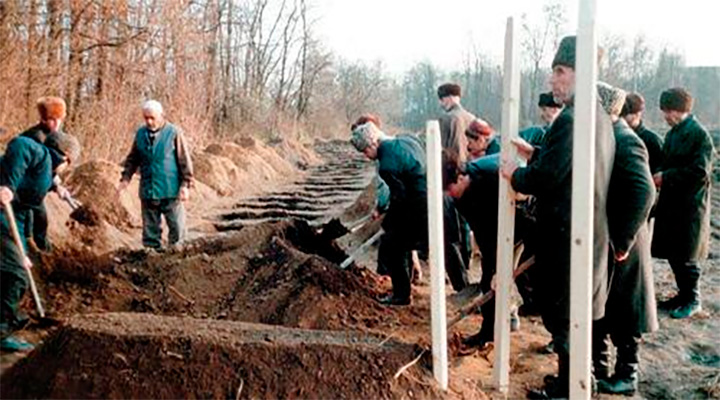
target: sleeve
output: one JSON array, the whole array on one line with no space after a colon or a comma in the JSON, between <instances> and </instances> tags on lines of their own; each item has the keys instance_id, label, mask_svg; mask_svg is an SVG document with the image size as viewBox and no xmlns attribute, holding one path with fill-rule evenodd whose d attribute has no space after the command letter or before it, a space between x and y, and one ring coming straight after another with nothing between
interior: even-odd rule
<instances>
[{"instance_id":1,"label":"sleeve","mask_svg":"<svg viewBox=\"0 0 720 400\"><path fill-rule=\"evenodd\" d=\"M10 142L0 164L0 186L6 186L15 193L25 174L31 163L32 156L28 147L23 144L23 140L15 139Z\"/></svg>"},{"instance_id":2,"label":"sleeve","mask_svg":"<svg viewBox=\"0 0 720 400\"><path fill-rule=\"evenodd\" d=\"M545 192L553 190L558 183L563 181L564 176L570 173L572 165L572 134L573 124L572 117L561 115L562 120L558 120L548 133L543 147L536 150L537 155L526 167L517 169L513 175L511 181L513 189L521 193L535 195L541 191Z\"/></svg>"},{"instance_id":3,"label":"sleeve","mask_svg":"<svg viewBox=\"0 0 720 400\"><path fill-rule=\"evenodd\" d=\"M699 182L703 182L710 179L709 175L712 168L712 159L714 150L712 142L708 134L701 129L697 129L691 134L694 140L689 148L688 160L692 160L687 164L679 167L671 168L662 171L663 186L678 187L684 187L688 185L694 185Z\"/></svg>"},{"instance_id":4,"label":"sleeve","mask_svg":"<svg viewBox=\"0 0 720 400\"><path fill-rule=\"evenodd\" d=\"M622 193L616 194L622 196L622 201L616 204L624 208L618 217L616 223L622 224L615 231L612 238L613 246L616 251L627 252L632 246L638 232L647 219L653 204L656 193L648 165L648 154L644 146L639 140L635 141L627 141L617 146L623 152L616 155L616 162L614 168L624 183Z\"/></svg>"},{"instance_id":5,"label":"sleeve","mask_svg":"<svg viewBox=\"0 0 720 400\"><path fill-rule=\"evenodd\" d=\"M449 148L453 150L458 155L462 154L462 152L460 140L460 135L464 135L464 131L461 131L461 118L456 116L451 118L450 125L450 130L448 139L449 141Z\"/></svg>"},{"instance_id":6,"label":"sleeve","mask_svg":"<svg viewBox=\"0 0 720 400\"><path fill-rule=\"evenodd\" d=\"M387 184L385 182L379 175L379 172L376 178L376 196L377 204L376 209L381 213L385 213L389 207L390 199L390 191Z\"/></svg>"},{"instance_id":7,"label":"sleeve","mask_svg":"<svg viewBox=\"0 0 720 400\"><path fill-rule=\"evenodd\" d=\"M177 161L181 176L182 185L191 189L194 185L193 174L193 168L191 156L182 131L178 129L175 139L175 144Z\"/></svg>"},{"instance_id":8,"label":"sleeve","mask_svg":"<svg viewBox=\"0 0 720 400\"><path fill-rule=\"evenodd\" d=\"M659 171L662 165L664 160L663 145L663 141L661 137L651 131L649 140L645 143L647 147L650 165L650 169L653 174Z\"/></svg>"},{"instance_id":9,"label":"sleeve","mask_svg":"<svg viewBox=\"0 0 720 400\"><path fill-rule=\"evenodd\" d=\"M123 163L123 169L121 177L121 181L130 181L132 177L137 170L140 164L141 160L141 156L139 150L137 146L137 140L134 138L132 147L130 152Z\"/></svg>"}]
</instances>

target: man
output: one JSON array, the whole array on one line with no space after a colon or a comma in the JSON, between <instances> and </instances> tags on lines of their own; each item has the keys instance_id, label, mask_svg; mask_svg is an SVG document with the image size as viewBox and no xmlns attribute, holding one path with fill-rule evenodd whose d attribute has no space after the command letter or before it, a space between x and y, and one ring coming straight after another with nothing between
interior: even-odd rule
<instances>
[{"instance_id":1,"label":"man","mask_svg":"<svg viewBox=\"0 0 720 400\"><path fill-rule=\"evenodd\" d=\"M649 154L650 169L653 174L657 173L663 162L663 140L659 135L645 127L642 119L645 108L645 102L643 97L637 93L631 93L627 95L626 100L620 115L641 139L644 143Z\"/></svg>"},{"instance_id":2,"label":"man","mask_svg":"<svg viewBox=\"0 0 720 400\"><path fill-rule=\"evenodd\" d=\"M519 136L533 146L540 146L549 127L559 114L562 108L561 104L556 103L551 92L547 93L541 93L539 97L538 104L540 111L540 117L544 124L543 126L532 126L521 131L520 130Z\"/></svg>"},{"instance_id":3,"label":"man","mask_svg":"<svg viewBox=\"0 0 720 400\"><path fill-rule=\"evenodd\" d=\"M535 196L537 204L537 230L539 234L536 252L536 268L539 268L537 287L543 321L553 338L554 350L558 355L559 375L555 378L547 379L545 390L531 392L529 396L536 398L567 397L569 383L569 357L568 346L569 324L570 246L572 179L572 146L574 121L575 60L576 38L572 36L563 38L552 63L553 72L550 81L555 99L566 106L547 132L542 147L537 150L522 139L513 141L521 155L530 161L527 167L519 168L513 160L504 160L501 170L502 177L509 179L515 191ZM593 295L593 320L603 318L607 284L608 231L606 213L606 200L615 146L610 119L597 104L595 156Z\"/></svg>"},{"instance_id":4,"label":"man","mask_svg":"<svg viewBox=\"0 0 720 400\"><path fill-rule=\"evenodd\" d=\"M691 113L693 100L689 92L682 88L673 88L662 92L660 99L660 107L671 130L667 133L663 147L664 162L653 177L656 186L660 191L655 217L655 225L652 243L652 253L654 257L667 259L674 273L678 289L677 295L660 305L670 311L672 318L688 318L701 310L699 282L701 272L699 263L706 258L709 244L710 192L713 154L714 150L711 138L706 130Z\"/></svg>"},{"instance_id":5,"label":"man","mask_svg":"<svg viewBox=\"0 0 720 400\"><path fill-rule=\"evenodd\" d=\"M609 260L609 275L611 279L604 318L593 325L593 365L598 391L603 393L633 395L638 389L638 348L642 334L657 330L658 326L654 290L652 259L650 255L650 239L648 227L648 217L655 198L655 190L649 167L648 153L643 142L630 128L620 115L625 97L624 91L598 83L598 97L613 122L616 150L608 197L607 215L612 249ZM617 350L614 374L610 377L608 334Z\"/></svg>"},{"instance_id":6,"label":"man","mask_svg":"<svg viewBox=\"0 0 720 400\"><path fill-rule=\"evenodd\" d=\"M38 99L37 106L40 122L19 135L34 138L50 147L57 147L54 143L59 136L63 122L66 116L66 103L62 98L49 96ZM32 239L33 244L40 250L48 252L51 248L51 243L47 237L48 221L46 208L44 202L28 212L28 221L24 234L27 238ZM69 191L62 185L58 175L54 175L51 190L62 198L69 196ZM77 154L69 155L68 160L79 160L80 145L76 144ZM63 137L75 140L74 136L67 135Z\"/></svg>"},{"instance_id":7,"label":"man","mask_svg":"<svg viewBox=\"0 0 720 400\"><path fill-rule=\"evenodd\" d=\"M10 142L0 163L0 201L3 208L9 205L14 212L19 238L23 247L27 250L24 233L27 225L30 221L32 212L40 206L52 184L52 173L58 171L71 160L72 155L79 153L78 143L75 138L60 132L52 143L45 143L46 135L41 130L37 135L29 136L20 135ZM33 349L32 345L17 337L13 336L14 332L22 328L28 320L18 312L19 303L28 285L25 268L30 268L32 264L28 257L23 258L14 241L9 222L6 218L4 209L0 220L1 247L0 256L0 334L0 349L4 351L27 351Z\"/></svg>"},{"instance_id":8,"label":"man","mask_svg":"<svg viewBox=\"0 0 720 400\"><path fill-rule=\"evenodd\" d=\"M478 118L478 119L473 120L465 131L465 135L467 140L467 147L468 161L471 161L487 155L495 154L500 152L500 137L486 121Z\"/></svg>"},{"instance_id":9,"label":"man","mask_svg":"<svg viewBox=\"0 0 720 400\"><path fill-rule=\"evenodd\" d=\"M378 254L378 268L389 271L392 282L392 293L380 299L381 303L388 305L407 305L411 303L411 294L410 267L412 250L426 250L428 237L425 152L418 139L409 135L403 135L392 138L387 136L372 121L355 127L352 133L351 144L369 159L378 161L379 175L388 186L390 191L390 202L382 225L384 232L380 239Z\"/></svg>"},{"instance_id":10,"label":"man","mask_svg":"<svg viewBox=\"0 0 720 400\"><path fill-rule=\"evenodd\" d=\"M459 156L459 161L464 163L467 159L467 143L465 135L466 130L472 121L476 119L474 115L463 108L460 102L462 94L462 90L459 85L452 83L447 83L438 87L437 92L440 105L444 112L439 119L442 149L447 149L455 152Z\"/></svg>"},{"instance_id":11,"label":"man","mask_svg":"<svg viewBox=\"0 0 720 400\"><path fill-rule=\"evenodd\" d=\"M193 184L193 172L191 159L181 130L165 120L162 105L153 99L143 103L142 110L145 125L137 130L132 149L124 163L124 168L118 191L121 192L126 189L134 173L140 168L140 192L143 227L143 245L148 248L159 250L161 246L162 231L161 216L165 217L169 232L168 239L171 246L177 244L183 240L186 234L184 202L189 199L189 191Z\"/></svg>"},{"instance_id":12,"label":"man","mask_svg":"<svg viewBox=\"0 0 720 400\"><path fill-rule=\"evenodd\" d=\"M465 133L470 123L476 119L474 115L464 109L461 104L462 90L460 85L453 83L446 83L438 87L437 92L440 105L444 112L439 118L439 122L442 147L457 154L461 163L467 162L467 140ZM452 199L446 196L444 200L445 241L450 250L446 255L446 263L449 263L448 271L455 270L463 270L462 274L450 274L457 277L457 279L450 279L454 289L458 292L467 286L467 277L464 271L469 267L471 251L469 227L455 209Z\"/></svg>"}]
</instances>

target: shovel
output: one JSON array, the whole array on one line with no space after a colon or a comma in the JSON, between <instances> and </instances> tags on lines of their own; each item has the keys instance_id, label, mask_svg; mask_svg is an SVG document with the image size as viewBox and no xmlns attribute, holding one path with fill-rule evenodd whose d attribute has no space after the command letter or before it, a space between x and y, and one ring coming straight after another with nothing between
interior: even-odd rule
<instances>
[{"instance_id":1,"label":"shovel","mask_svg":"<svg viewBox=\"0 0 720 400\"><path fill-rule=\"evenodd\" d=\"M60 324L59 320L52 318L46 316L30 266L25 263L26 253L19 234L13 210L11 204L3 202L3 206L13 240L19 252L22 263L28 278L31 291L38 314L40 318L38 321L40 326L50 326Z\"/></svg>"},{"instance_id":2,"label":"shovel","mask_svg":"<svg viewBox=\"0 0 720 400\"><path fill-rule=\"evenodd\" d=\"M87 207L83 206L81 202L71 196L69 192L65 192L65 194L59 197L71 207L72 211L70 217L83 225L90 226L98 226L98 216Z\"/></svg>"}]
</instances>

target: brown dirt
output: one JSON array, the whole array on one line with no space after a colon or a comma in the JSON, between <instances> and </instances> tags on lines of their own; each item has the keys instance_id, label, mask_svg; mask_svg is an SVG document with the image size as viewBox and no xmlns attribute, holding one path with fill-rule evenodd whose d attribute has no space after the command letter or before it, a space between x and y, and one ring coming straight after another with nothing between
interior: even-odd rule
<instances>
[{"instance_id":1,"label":"brown dirt","mask_svg":"<svg viewBox=\"0 0 720 400\"><path fill-rule=\"evenodd\" d=\"M419 350L416 346L396 341L384 341L381 337L345 332L310 331L233 322L152 316L147 314L122 314L111 313L72 317L44 346L3 375L2 398L333 398L428 398L440 396L429 381L429 376L415 369L405 373L414 379L392 379L396 371L415 357Z\"/></svg>"},{"instance_id":2,"label":"brown dirt","mask_svg":"<svg viewBox=\"0 0 720 400\"><path fill-rule=\"evenodd\" d=\"M197 180L203 182L222 196L227 196L233 193L235 185L240 179L240 172L237 166L228 158L205 152L193 153L193 162L194 172Z\"/></svg>"}]
</instances>

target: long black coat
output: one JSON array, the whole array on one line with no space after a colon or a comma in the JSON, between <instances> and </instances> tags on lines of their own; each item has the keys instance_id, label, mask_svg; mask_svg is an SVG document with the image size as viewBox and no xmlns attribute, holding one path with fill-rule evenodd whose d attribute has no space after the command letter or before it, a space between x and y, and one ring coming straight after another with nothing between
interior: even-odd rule
<instances>
[{"instance_id":1,"label":"long black coat","mask_svg":"<svg viewBox=\"0 0 720 400\"><path fill-rule=\"evenodd\" d=\"M550 310L555 318L569 319L571 210L572 178L572 151L574 116L574 106L568 106L560 114L546 133L543 146L535 151L535 155L527 167L516 170L512 178L513 188L519 192L536 196L537 202L537 229L539 233L536 255L537 267L543 270L537 275L543 279L538 284L539 299L544 310ZM609 239L606 210L607 195L615 148L610 118L597 103L595 169L594 214L593 307L593 319L599 319L604 316L608 281L607 270Z\"/></svg>"},{"instance_id":2,"label":"long black coat","mask_svg":"<svg viewBox=\"0 0 720 400\"><path fill-rule=\"evenodd\" d=\"M707 255L709 241L710 215L710 192L713 154L714 150L712 140L705 128L691 115L670 130L666 136L663 149L665 159L660 171L662 175L662 183L655 215L656 220L652 242L652 255L659 258L682 261L695 261L704 259Z\"/></svg>"},{"instance_id":3,"label":"long black coat","mask_svg":"<svg viewBox=\"0 0 720 400\"><path fill-rule=\"evenodd\" d=\"M629 252L628 258L621 262L615 261L611 252L609 266L610 283L605 318L608 327L615 332L634 334L655 331L658 327L654 290L652 261L650 253L650 241L647 221L656 193L649 167L649 154L643 142L622 119L614 124L614 134L616 142L616 150L608 197L608 220L612 248L616 251Z\"/></svg>"},{"instance_id":4,"label":"long black coat","mask_svg":"<svg viewBox=\"0 0 720 400\"><path fill-rule=\"evenodd\" d=\"M639 125L634 130L637 135L638 135L645 145L647 149L649 160L650 170L652 174L654 174L659 171L663 163L664 156L663 151L663 139L656 133L646 128L642 120Z\"/></svg>"}]
</instances>

